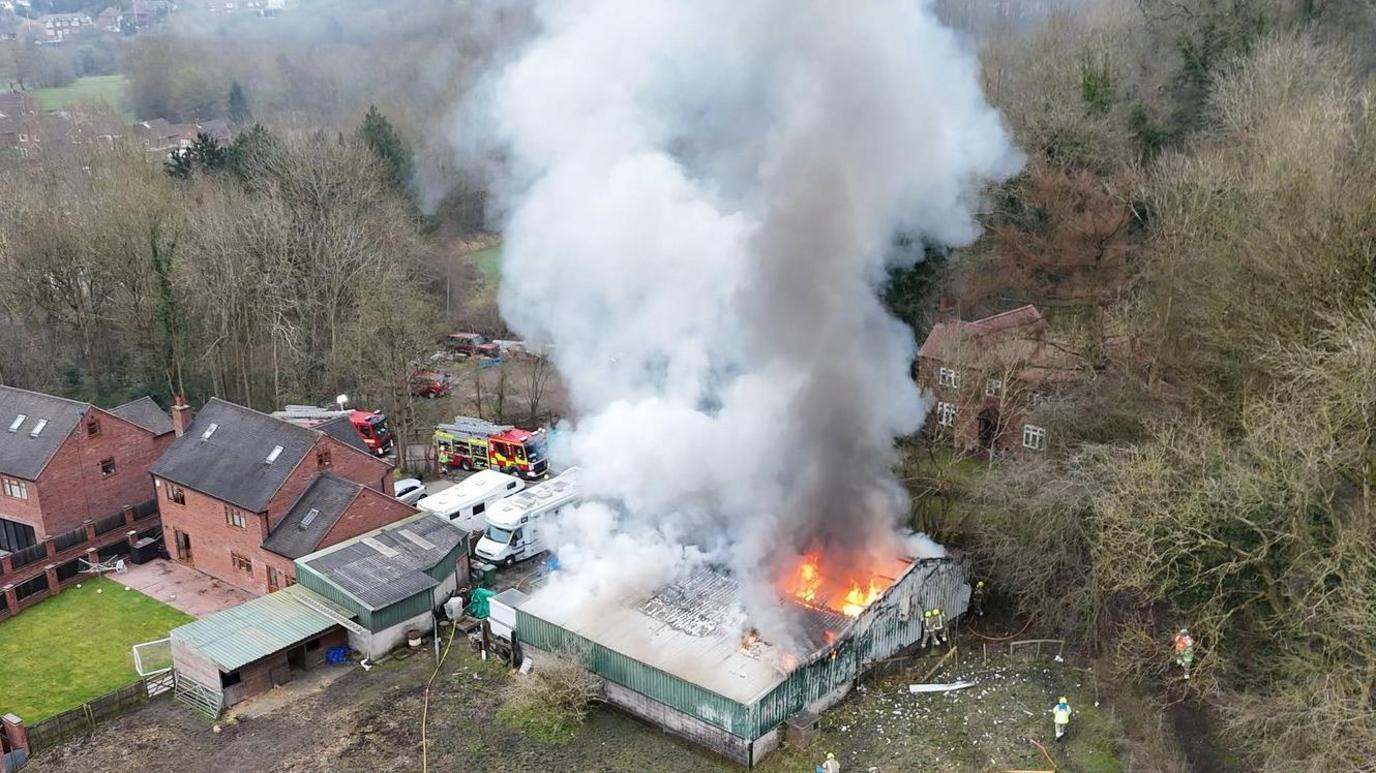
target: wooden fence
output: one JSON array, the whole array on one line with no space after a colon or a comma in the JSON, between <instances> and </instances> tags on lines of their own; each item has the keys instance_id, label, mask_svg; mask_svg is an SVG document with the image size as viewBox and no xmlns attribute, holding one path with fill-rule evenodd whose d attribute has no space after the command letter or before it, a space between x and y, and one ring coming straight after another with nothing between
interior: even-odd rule
<instances>
[{"instance_id":1,"label":"wooden fence","mask_svg":"<svg viewBox=\"0 0 1376 773\"><path fill-rule=\"evenodd\" d=\"M101 722L133 711L157 696L170 695L174 678L173 672L169 671L140 679L74 708L43 720L28 728L29 755L34 755L72 738L90 733Z\"/></svg>"}]
</instances>

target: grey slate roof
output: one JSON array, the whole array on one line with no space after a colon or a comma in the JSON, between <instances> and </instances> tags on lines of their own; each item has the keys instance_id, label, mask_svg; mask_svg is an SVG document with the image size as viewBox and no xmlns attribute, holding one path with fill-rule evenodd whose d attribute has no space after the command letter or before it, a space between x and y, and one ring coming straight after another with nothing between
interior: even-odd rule
<instances>
[{"instance_id":1,"label":"grey slate roof","mask_svg":"<svg viewBox=\"0 0 1376 773\"><path fill-rule=\"evenodd\" d=\"M330 473L318 473L263 543L263 547L286 558L296 559L316 551L327 533L363 489L362 485ZM317 514L307 522L307 517L313 509Z\"/></svg>"},{"instance_id":2,"label":"grey slate roof","mask_svg":"<svg viewBox=\"0 0 1376 773\"><path fill-rule=\"evenodd\" d=\"M297 426L251 409L213 397L195 417L183 436L176 439L152 467L153 474L255 513L263 512L296 465L305 458L321 435L315 430ZM279 444L284 449L272 463L265 462L268 456ZM218 425L209 438L202 438L212 424Z\"/></svg>"},{"instance_id":3,"label":"grey slate roof","mask_svg":"<svg viewBox=\"0 0 1376 773\"><path fill-rule=\"evenodd\" d=\"M376 611L434 587L440 583L424 572L439 564L464 538L464 534L445 519L430 513L422 513L345 542L300 560L309 568L369 609ZM388 552L377 550L370 542L382 545Z\"/></svg>"},{"instance_id":4,"label":"grey slate roof","mask_svg":"<svg viewBox=\"0 0 1376 773\"><path fill-rule=\"evenodd\" d=\"M352 423L347 417L341 416L319 424L314 428L342 442L371 456L371 451L355 429Z\"/></svg>"},{"instance_id":5,"label":"grey slate roof","mask_svg":"<svg viewBox=\"0 0 1376 773\"><path fill-rule=\"evenodd\" d=\"M148 395L110 409L109 412L141 427L151 432L156 436L172 432L174 428L169 415L165 412Z\"/></svg>"},{"instance_id":6,"label":"grey slate roof","mask_svg":"<svg viewBox=\"0 0 1376 773\"><path fill-rule=\"evenodd\" d=\"M0 386L0 473L34 481L46 465L91 407L89 404L6 386ZM9 429L21 414L26 418L12 433ZM48 421L36 437L32 433L42 419Z\"/></svg>"}]
</instances>

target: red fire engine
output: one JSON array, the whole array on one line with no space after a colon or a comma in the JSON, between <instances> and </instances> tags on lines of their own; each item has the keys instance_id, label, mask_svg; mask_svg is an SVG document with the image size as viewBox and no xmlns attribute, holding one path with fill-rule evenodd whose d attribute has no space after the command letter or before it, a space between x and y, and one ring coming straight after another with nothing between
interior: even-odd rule
<instances>
[{"instance_id":1,"label":"red fire engine","mask_svg":"<svg viewBox=\"0 0 1376 773\"><path fill-rule=\"evenodd\" d=\"M341 417L347 417L361 440L376 456L384 456L391 452L394 446L393 436L385 415L379 412L373 411L346 409L333 409L302 405L288 405L285 410L273 412L271 416L305 427L314 427L327 421Z\"/></svg>"},{"instance_id":2,"label":"red fire engine","mask_svg":"<svg viewBox=\"0 0 1376 773\"><path fill-rule=\"evenodd\" d=\"M453 422L437 425L433 438L437 459L447 469L492 469L530 479L542 477L548 469L546 432L542 429L531 432L508 425L498 425L478 419L459 416Z\"/></svg>"}]
</instances>

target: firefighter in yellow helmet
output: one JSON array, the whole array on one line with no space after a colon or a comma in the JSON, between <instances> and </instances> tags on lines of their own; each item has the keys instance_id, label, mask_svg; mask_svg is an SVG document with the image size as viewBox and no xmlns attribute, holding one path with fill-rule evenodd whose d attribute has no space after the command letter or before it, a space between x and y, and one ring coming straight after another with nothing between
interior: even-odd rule
<instances>
[{"instance_id":1,"label":"firefighter in yellow helmet","mask_svg":"<svg viewBox=\"0 0 1376 773\"><path fill-rule=\"evenodd\" d=\"M839 762L833 752L827 752L825 761L816 767L816 773L840 773L841 768Z\"/></svg>"},{"instance_id":2,"label":"firefighter in yellow helmet","mask_svg":"<svg viewBox=\"0 0 1376 773\"><path fill-rule=\"evenodd\" d=\"M936 642L936 631L932 624L932 610L930 608L923 613L923 621L922 637L920 643L921 648L925 648Z\"/></svg>"},{"instance_id":3,"label":"firefighter in yellow helmet","mask_svg":"<svg viewBox=\"0 0 1376 773\"><path fill-rule=\"evenodd\" d=\"M930 621L928 624L933 631L937 642L943 644L948 643L949 639L946 631L943 611L938 607L934 607L930 612Z\"/></svg>"},{"instance_id":4,"label":"firefighter in yellow helmet","mask_svg":"<svg viewBox=\"0 0 1376 773\"><path fill-rule=\"evenodd\" d=\"M1057 704L1052 709L1055 732L1055 738L1058 742L1063 739L1067 731L1072 712L1071 708L1066 697L1062 696L1058 700Z\"/></svg>"}]
</instances>

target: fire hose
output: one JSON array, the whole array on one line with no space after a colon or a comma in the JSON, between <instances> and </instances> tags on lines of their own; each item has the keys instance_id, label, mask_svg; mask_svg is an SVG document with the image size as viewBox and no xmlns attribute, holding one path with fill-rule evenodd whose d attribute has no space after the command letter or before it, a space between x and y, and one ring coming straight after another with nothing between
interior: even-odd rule
<instances>
[{"instance_id":1,"label":"fire hose","mask_svg":"<svg viewBox=\"0 0 1376 773\"><path fill-rule=\"evenodd\" d=\"M1017 637L1026 631L1033 619L1030 616L1024 626L1015 633L1001 637L992 637L981 634L970 626L966 625L966 631L986 641L995 642L1007 641Z\"/></svg>"},{"instance_id":2,"label":"fire hose","mask_svg":"<svg viewBox=\"0 0 1376 773\"><path fill-rule=\"evenodd\" d=\"M428 746L426 729L428 717L428 706L431 689L443 663L450 651L457 625L451 625L449 639L442 654L437 660L436 665L425 686L422 716L422 773L428 773Z\"/></svg>"}]
</instances>

